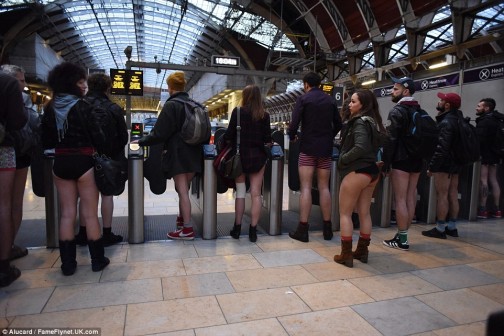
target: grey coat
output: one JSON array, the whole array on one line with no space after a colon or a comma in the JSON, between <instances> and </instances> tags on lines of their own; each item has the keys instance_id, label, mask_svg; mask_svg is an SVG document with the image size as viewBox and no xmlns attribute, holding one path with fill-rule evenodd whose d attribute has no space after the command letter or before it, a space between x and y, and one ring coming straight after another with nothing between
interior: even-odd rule
<instances>
[{"instance_id":1,"label":"grey coat","mask_svg":"<svg viewBox=\"0 0 504 336\"><path fill-rule=\"evenodd\" d=\"M139 141L139 145L144 146L148 146L163 143L164 152L161 165L165 177L169 179L176 175L184 173L201 173L203 169L203 154L202 145L190 145L183 141L180 135L180 131L185 118L184 104L171 100L176 97L187 101L189 97L186 92L177 92L167 100L162 110L154 127L149 135L142 137Z\"/></svg>"}]
</instances>

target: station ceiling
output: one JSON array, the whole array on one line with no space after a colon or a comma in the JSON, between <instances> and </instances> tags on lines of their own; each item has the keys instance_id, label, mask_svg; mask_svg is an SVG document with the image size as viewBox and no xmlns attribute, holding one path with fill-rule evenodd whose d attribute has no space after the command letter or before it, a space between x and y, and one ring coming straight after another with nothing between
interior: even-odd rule
<instances>
[{"instance_id":1,"label":"station ceiling","mask_svg":"<svg viewBox=\"0 0 504 336\"><path fill-rule=\"evenodd\" d=\"M199 0L87 0L70 1L66 0L46 1L6 0L0 2L1 64L9 61L9 52L18 42L35 32L65 60L78 63L90 69L124 68L127 59L123 49L132 45L132 61L205 66L209 64L212 55L240 56L242 68L253 70L296 72L317 71L330 81L358 80L381 69L380 73L406 75L450 53L459 60L469 60L488 55L502 54L504 26L504 1L488 0L273 0L254 1L244 0L203 1ZM165 79L171 70L144 69L144 85L158 91L165 86ZM202 73L189 73L189 86L195 85Z\"/></svg>"}]
</instances>

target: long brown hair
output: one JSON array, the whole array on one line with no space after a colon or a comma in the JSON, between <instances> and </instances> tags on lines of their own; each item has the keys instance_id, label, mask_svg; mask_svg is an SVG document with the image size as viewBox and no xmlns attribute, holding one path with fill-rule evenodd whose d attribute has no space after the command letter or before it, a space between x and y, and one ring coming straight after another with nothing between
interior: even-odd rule
<instances>
[{"instance_id":1,"label":"long brown hair","mask_svg":"<svg viewBox=\"0 0 504 336\"><path fill-rule=\"evenodd\" d=\"M375 94L371 91L367 89L358 89L355 93L357 95L362 106L361 111L361 115L368 116L372 117L375 121L380 131L386 131L383 125L381 116L379 112L379 106Z\"/></svg>"},{"instance_id":2,"label":"long brown hair","mask_svg":"<svg viewBox=\"0 0 504 336\"><path fill-rule=\"evenodd\" d=\"M256 85L248 85L243 89L242 94L242 107L246 107L250 110L252 117L253 121L261 120L264 116L265 112L262 99L261 93L259 87Z\"/></svg>"}]
</instances>

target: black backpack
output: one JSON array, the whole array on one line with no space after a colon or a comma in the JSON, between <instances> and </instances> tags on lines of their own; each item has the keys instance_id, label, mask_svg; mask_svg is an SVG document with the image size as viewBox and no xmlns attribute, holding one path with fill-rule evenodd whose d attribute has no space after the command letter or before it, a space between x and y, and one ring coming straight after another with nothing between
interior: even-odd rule
<instances>
[{"instance_id":1,"label":"black backpack","mask_svg":"<svg viewBox=\"0 0 504 336\"><path fill-rule=\"evenodd\" d=\"M110 113L110 108L114 103L110 101L100 100L102 99L91 97L86 97L85 99L92 107L91 113L93 114L96 125L99 127L104 134L106 141L103 148L100 148L100 154L104 154L110 156L116 154L116 146L118 135L117 127L115 121L111 112Z\"/></svg>"},{"instance_id":2,"label":"black backpack","mask_svg":"<svg viewBox=\"0 0 504 336\"><path fill-rule=\"evenodd\" d=\"M470 120L467 116L467 118L458 117L458 136L457 141L454 142L454 146L452 148L453 158L456 163L460 165L465 165L474 163L480 159L480 146L478 137L476 131L476 127L470 124Z\"/></svg>"},{"instance_id":3,"label":"black backpack","mask_svg":"<svg viewBox=\"0 0 504 336\"><path fill-rule=\"evenodd\" d=\"M496 120L498 125L494 140L493 147L493 152L501 158L504 158L504 114L500 113L496 111L493 111L492 114L493 116Z\"/></svg>"},{"instance_id":4,"label":"black backpack","mask_svg":"<svg viewBox=\"0 0 504 336\"><path fill-rule=\"evenodd\" d=\"M419 157L426 160L430 160L436 148L439 137L439 130L435 121L426 111L420 108L416 109L415 108L399 104L396 107L408 116L408 126L405 133L403 134L402 141L410 157L414 158Z\"/></svg>"},{"instance_id":5,"label":"black backpack","mask_svg":"<svg viewBox=\"0 0 504 336\"><path fill-rule=\"evenodd\" d=\"M205 106L191 99L185 100L179 98L175 98L171 100L184 103L185 115L185 119L180 132L182 139L188 144L194 145L208 142L211 135L211 125L208 112Z\"/></svg>"}]
</instances>

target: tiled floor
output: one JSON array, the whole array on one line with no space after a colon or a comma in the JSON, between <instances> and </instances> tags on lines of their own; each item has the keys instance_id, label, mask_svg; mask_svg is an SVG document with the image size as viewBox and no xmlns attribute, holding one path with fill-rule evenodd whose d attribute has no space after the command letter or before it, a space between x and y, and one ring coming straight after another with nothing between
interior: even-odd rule
<instances>
[{"instance_id":1,"label":"tiled floor","mask_svg":"<svg viewBox=\"0 0 504 336\"><path fill-rule=\"evenodd\" d=\"M22 277L8 287L0 289L0 327L32 327L43 328L80 327L101 328L101 335L357 335L485 335L485 322L489 313L504 309L504 220L489 220L482 222L461 222L459 226L460 237L441 240L423 237L420 232L427 225L417 224L410 229L410 252L389 249L380 242L396 233L394 228L374 228L368 264L355 261L353 269L332 262L333 255L339 252L339 236L337 232L332 241L323 241L321 232L310 232L310 243L293 242L288 236L259 236L257 243L250 243L246 236L239 239L196 240L192 242L161 241L135 245L122 244L105 249L112 263L101 272L92 273L87 248L78 247L78 270L73 276L65 277L61 274L58 251L42 247L30 249L29 255L14 262L22 271ZM146 214L176 214L176 195L170 182L167 192L161 196L146 193ZM24 212L26 218L43 218L44 201L32 195L28 187ZM219 195L219 209L232 210L232 195ZM115 213L120 216L127 214L125 197L117 197Z\"/></svg>"}]
</instances>

